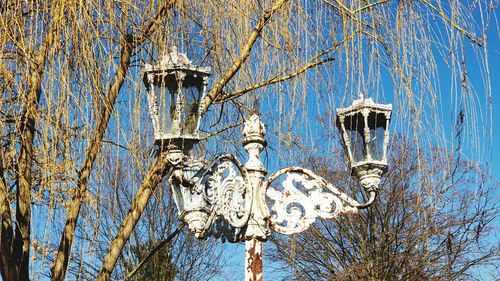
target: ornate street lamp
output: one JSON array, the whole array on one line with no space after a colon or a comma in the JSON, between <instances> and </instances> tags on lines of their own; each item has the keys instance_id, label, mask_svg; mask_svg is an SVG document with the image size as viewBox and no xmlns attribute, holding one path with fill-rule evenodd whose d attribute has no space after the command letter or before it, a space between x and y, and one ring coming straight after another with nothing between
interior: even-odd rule
<instances>
[{"instance_id":1,"label":"ornate street lamp","mask_svg":"<svg viewBox=\"0 0 500 281\"><path fill-rule=\"evenodd\" d=\"M304 231L318 218L332 218L345 213L353 213L372 204L376 197L381 176L387 168L387 148L389 137L388 125L390 121L391 105L376 104L370 99L357 100L350 107L337 110L337 121L353 173L369 195L367 202L359 202L340 190L312 171L298 167L289 167L277 171L265 179L267 172L259 156L266 145L264 137L266 130L259 116L251 115L243 127L243 145L248 154L248 161L243 165L236 156L226 153L216 157L211 161L193 156L192 149L199 139L198 132L202 102L205 94L210 69L193 66L187 57L172 47L159 64L153 66L147 65L144 74L144 80L148 93L149 108L155 131L155 141L164 151L174 170L169 179L180 218L199 239L211 236L232 242L246 241L246 280L262 280L262 244L271 234L271 230L284 234L292 234Z\"/></svg>"}]
</instances>

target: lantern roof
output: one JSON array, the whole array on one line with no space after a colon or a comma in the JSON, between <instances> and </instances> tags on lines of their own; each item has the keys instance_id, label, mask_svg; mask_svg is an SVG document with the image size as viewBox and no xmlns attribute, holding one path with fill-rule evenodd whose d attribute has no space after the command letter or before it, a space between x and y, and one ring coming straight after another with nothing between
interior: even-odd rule
<instances>
[{"instance_id":1,"label":"lantern roof","mask_svg":"<svg viewBox=\"0 0 500 281\"><path fill-rule=\"evenodd\" d=\"M178 52L177 46L173 46L170 48L166 52L162 54L158 63L153 65L146 64L144 70L145 73L152 72L166 72L178 70L185 71L193 72L199 74L203 76L207 76L211 74L211 67L199 67L193 64L188 58L186 54Z\"/></svg>"},{"instance_id":2,"label":"lantern roof","mask_svg":"<svg viewBox=\"0 0 500 281\"><path fill-rule=\"evenodd\" d=\"M344 108L336 109L337 115L348 115L353 114L360 111L365 108L371 109L375 111L386 112L387 112L389 115L392 110L392 104L378 104L376 103L370 98L361 97L361 98L354 101L353 104L348 107Z\"/></svg>"}]
</instances>

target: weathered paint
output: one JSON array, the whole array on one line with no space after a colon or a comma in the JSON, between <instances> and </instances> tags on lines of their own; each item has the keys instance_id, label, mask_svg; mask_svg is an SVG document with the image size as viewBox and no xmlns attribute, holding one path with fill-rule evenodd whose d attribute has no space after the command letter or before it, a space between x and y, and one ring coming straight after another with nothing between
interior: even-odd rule
<instances>
[{"instance_id":1,"label":"weathered paint","mask_svg":"<svg viewBox=\"0 0 500 281\"><path fill-rule=\"evenodd\" d=\"M245 267L245 281L263 281L263 264L262 255L263 243L256 239L252 239L245 242L246 250L245 260L246 258Z\"/></svg>"}]
</instances>

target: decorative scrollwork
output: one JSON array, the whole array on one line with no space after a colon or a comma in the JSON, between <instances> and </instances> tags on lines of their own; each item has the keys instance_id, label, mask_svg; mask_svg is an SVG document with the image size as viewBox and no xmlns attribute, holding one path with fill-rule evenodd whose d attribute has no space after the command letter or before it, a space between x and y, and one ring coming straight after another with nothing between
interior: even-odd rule
<instances>
[{"instance_id":1,"label":"decorative scrollwork","mask_svg":"<svg viewBox=\"0 0 500 281\"><path fill-rule=\"evenodd\" d=\"M329 184L322 178L310 170L296 167L290 167L278 171L271 175L264 185L267 188L266 195L271 212L270 223L273 230L279 233L286 234L292 234L301 232L305 230L315 221L317 217L326 218L334 218L341 213L356 212L359 203L330 184ZM286 176L284 180L277 186L269 186L281 176Z\"/></svg>"},{"instance_id":2,"label":"decorative scrollwork","mask_svg":"<svg viewBox=\"0 0 500 281\"><path fill-rule=\"evenodd\" d=\"M245 226L249 218L252 201L252 196L247 187L247 171L236 157L230 154L225 154L218 157L203 168L194 176L189 180L194 183L190 189L190 195L185 197L184 201L188 198L194 198L196 193L198 195L197 206L190 206L190 208L196 215L197 221L193 221L196 225L191 226L189 221L185 220L190 226L198 238L202 238L211 235L231 242L235 242L239 241L239 234L243 226ZM199 219L204 212L204 223L200 223ZM188 213L183 217L188 219ZM185 212L187 206L184 203ZM200 227L204 229L195 229Z\"/></svg>"},{"instance_id":3,"label":"decorative scrollwork","mask_svg":"<svg viewBox=\"0 0 500 281\"><path fill-rule=\"evenodd\" d=\"M247 194L246 189L245 179L237 173L238 169L236 169L233 160L236 158L230 159L223 158L213 166L212 173L208 178L206 190L207 199L215 206L216 215L222 216L234 227L243 227L246 223L248 219L250 208L250 203L248 200L251 193Z\"/></svg>"}]
</instances>

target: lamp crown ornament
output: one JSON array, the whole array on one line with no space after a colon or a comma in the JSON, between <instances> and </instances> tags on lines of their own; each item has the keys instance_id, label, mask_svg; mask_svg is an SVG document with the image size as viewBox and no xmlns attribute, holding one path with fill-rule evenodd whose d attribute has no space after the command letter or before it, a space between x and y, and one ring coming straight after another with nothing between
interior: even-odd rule
<instances>
[{"instance_id":1,"label":"lamp crown ornament","mask_svg":"<svg viewBox=\"0 0 500 281\"><path fill-rule=\"evenodd\" d=\"M266 133L266 131L265 126L260 117L258 114L253 114L245 121L243 130L243 134L245 138L250 138L256 136L263 137Z\"/></svg>"},{"instance_id":2,"label":"lamp crown ornament","mask_svg":"<svg viewBox=\"0 0 500 281\"><path fill-rule=\"evenodd\" d=\"M177 47L175 46L170 47L172 48L168 48L167 52L163 54L162 58L159 63L159 65L165 68L183 67L190 68L195 68L192 64L191 60L188 59L187 55L183 53L179 53Z\"/></svg>"}]
</instances>

